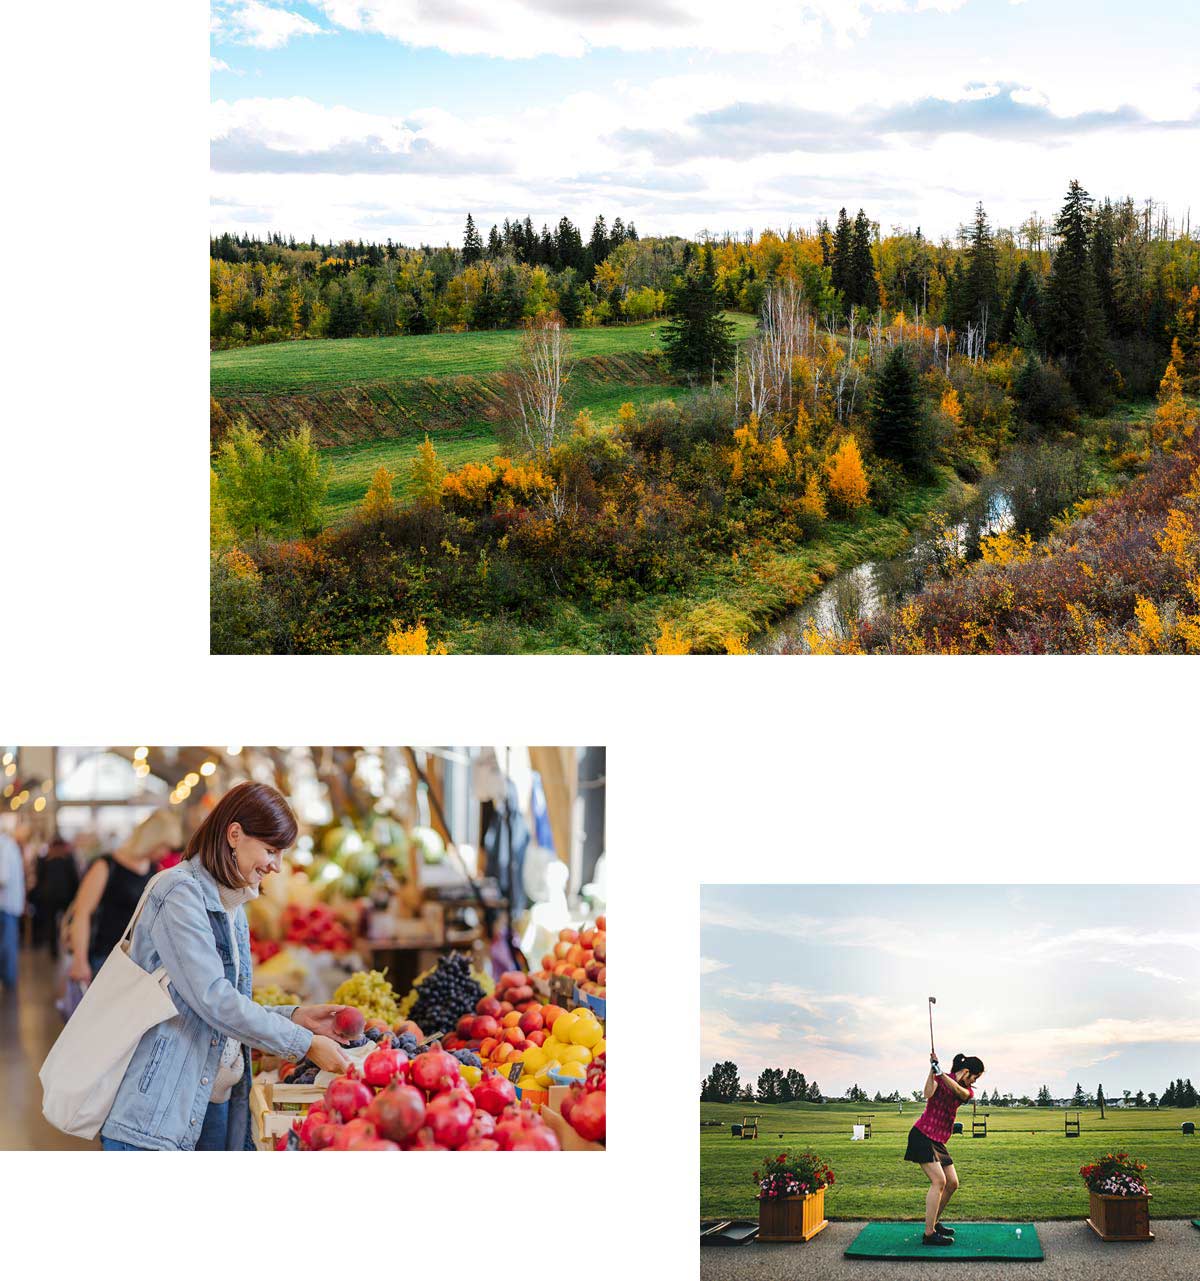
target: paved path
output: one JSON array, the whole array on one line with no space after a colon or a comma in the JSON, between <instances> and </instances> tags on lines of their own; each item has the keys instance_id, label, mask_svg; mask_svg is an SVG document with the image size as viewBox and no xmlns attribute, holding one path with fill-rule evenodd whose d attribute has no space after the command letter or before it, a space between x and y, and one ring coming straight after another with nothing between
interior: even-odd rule
<instances>
[{"instance_id":1,"label":"paved path","mask_svg":"<svg viewBox=\"0 0 1200 1281\"><path fill-rule=\"evenodd\" d=\"M701 1247L701 1281L826 1281L894 1281L1060 1281L1098 1281L1107 1276L1125 1276L1137 1281L1200 1281L1200 1232L1187 1220L1151 1220L1156 1240L1149 1243L1103 1243L1082 1220L1036 1223L1045 1258L1042 1262L883 1260L845 1259L843 1252L865 1225L859 1221L833 1222L807 1244L757 1244L725 1248Z\"/></svg>"}]
</instances>

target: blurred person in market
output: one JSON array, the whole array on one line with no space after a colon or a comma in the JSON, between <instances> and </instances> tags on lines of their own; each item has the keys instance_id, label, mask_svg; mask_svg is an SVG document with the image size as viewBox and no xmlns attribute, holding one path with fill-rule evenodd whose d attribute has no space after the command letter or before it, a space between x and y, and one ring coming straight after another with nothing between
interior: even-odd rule
<instances>
[{"instance_id":1,"label":"blurred person in market","mask_svg":"<svg viewBox=\"0 0 1200 1281\"><path fill-rule=\"evenodd\" d=\"M80 879L73 846L56 831L44 854L38 858L35 871L36 879L32 897L35 908L35 936L38 942L48 944L52 959L57 960L59 952L59 931L62 919L79 889Z\"/></svg>"},{"instance_id":2,"label":"blurred person in market","mask_svg":"<svg viewBox=\"0 0 1200 1281\"><path fill-rule=\"evenodd\" d=\"M14 836L5 816L4 826L0 826L0 984L6 992L15 992L17 986L20 924L25 911L26 893L26 870L21 848Z\"/></svg>"},{"instance_id":3,"label":"blurred person in market","mask_svg":"<svg viewBox=\"0 0 1200 1281\"><path fill-rule=\"evenodd\" d=\"M350 1062L333 1028L339 1004L263 1007L253 1001L249 929L243 904L256 897L265 878L280 868L282 853L295 842L299 824L283 795L265 784L246 782L233 787L213 808L187 843L182 863L156 876L133 932L129 956L146 971L165 968L178 1016L150 1028L139 1041L100 1133L103 1150L252 1150L249 1103L251 1046L295 1061L306 1057L324 1071L344 1073Z\"/></svg>"},{"instance_id":4,"label":"blurred person in market","mask_svg":"<svg viewBox=\"0 0 1200 1281\"><path fill-rule=\"evenodd\" d=\"M120 939L150 879L159 869L162 862L182 841L179 818L175 812L159 809L146 818L114 853L97 857L84 875L70 909L70 918L66 928L71 954L69 977L82 985L88 983Z\"/></svg>"}]
</instances>

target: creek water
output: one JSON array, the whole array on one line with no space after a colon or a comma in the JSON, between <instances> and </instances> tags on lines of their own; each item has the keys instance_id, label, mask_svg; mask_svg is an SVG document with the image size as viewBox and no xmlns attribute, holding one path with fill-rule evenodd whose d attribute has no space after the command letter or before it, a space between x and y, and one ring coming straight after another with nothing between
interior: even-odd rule
<instances>
[{"instance_id":1,"label":"creek water","mask_svg":"<svg viewBox=\"0 0 1200 1281\"><path fill-rule=\"evenodd\" d=\"M810 651L803 633L813 625L822 636L846 637L858 622L867 621L884 609L892 608L941 577L949 559L965 560L978 558L980 538L1009 529L1014 521L1008 493L995 488L963 506L953 517L955 525L915 536L899 557L865 561L841 571L760 637L754 648L759 653L800 653Z\"/></svg>"}]
</instances>

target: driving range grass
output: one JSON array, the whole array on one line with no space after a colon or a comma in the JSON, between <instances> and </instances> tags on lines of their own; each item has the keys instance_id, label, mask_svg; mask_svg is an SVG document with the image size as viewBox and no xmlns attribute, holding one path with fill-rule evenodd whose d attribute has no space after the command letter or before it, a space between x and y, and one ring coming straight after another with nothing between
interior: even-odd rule
<instances>
[{"instance_id":1,"label":"driving range grass","mask_svg":"<svg viewBox=\"0 0 1200 1281\"><path fill-rule=\"evenodd\" d=\"M1192 1218L1200 1208L1200 1136L1182 1136L1182 1121L1200 1121L1199 1109L1108 1109L1102 1122L1098 1110L1082 1110L1081 1137L1066 1139L1062 1109L978 1109L989 1112L987 1138L970 1138L971 1109L962 1107L957 1115L965 1130L948 1144L962 1183L951 1204L946 1220L1038 1220L1088 1217L1088 1194L1078 1168L1110 1152L1124 1151L1147 1164L1151 1218ZM922 1219L928 1181L919 1167L902 1161L908 1131L922 1108L910 1100L898 1117L895 1104L700 1105L701 1121L719 1120L721 1125L701 1129L701 1217L758 1215L752 1175L782 1151L811 1150L831 1165L837 1181L825 1194L825 1212L830 1219ZM758 1141L734 1139L729 1127L757 1111L760 1115ZM857 1116L874 1114L873 1138L855 1142L850 1138Z\"/></svg>"},{"instance_id":2,"label":"driving range grass","mask_svg":"<svg viewBox=\"0 0 1200 1281\"><path fill-rule=\"evenodd\" d=\"M270 394L310 392L383 380L476 375L499 372L514 360L521 334L513 329L475 332L372 338L302 340L216 351L210 355L210 392L215 397L251 393ZM661 320L644 324L570 330L571 355L578 358L659 351L661 330L666 322ZM756 318L740 313L728 313L740 340L754 331Z\"/></svg>"}]
</instances>

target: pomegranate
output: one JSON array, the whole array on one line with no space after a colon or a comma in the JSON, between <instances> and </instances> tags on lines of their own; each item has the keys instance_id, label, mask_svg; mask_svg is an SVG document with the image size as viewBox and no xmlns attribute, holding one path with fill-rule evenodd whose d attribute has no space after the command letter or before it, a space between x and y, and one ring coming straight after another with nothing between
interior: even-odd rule
<instances>
[{"instance_id":1,"label":"pomegranate","mask_svg":"<svg viewBox=\"0 0 1200 1281\"><path fill-rule=\"evenodd\" d=\"M331 1150L348 1150L352 1143L360 1139L377 1139L379 1135L374 1124L363 1117L357 1117L339 1128L333 1142L330 1145Z\"/></svg>"},{"instance_id":2,"label":"pomegranate","mask_svg":"<svg viewBox=\"0 0 1200 1281\"><path fill-rule=\"evenodd\" d=\"M408 1085L395 1084L380 1092L368 1108L365 1114L374 1124L382 1136L398 1143L404 1142L424 1124L426 1108L424 1098L419 1091Z\"/></svg>"},{"instance_id":3,"label":"pomegranate","mask_svg":"<svg viewBox=\"0 0 1200 1281\"><path fill-rule=\"evenodd\" d=\"M309 1148L313 1147L312 1138L313 1132L317 1127L326 1125L329 1119L328 1114L321 1105L315 1105L309 1109L300 1127L300 1138L303 1147Z\"/></svg>"},{"instance_id":4,"label":"pomegranate","mask_svg":"<svg viewBox=\"0 0 1200 1281\"><path fill-rule=\"evenodd\" d=\"M476 1107L473 1115L473 1119L468 1132L468 1140L487 1138L493 1138L496 1127L495 1118L490 1113Z\"/></svg>"},{"instance_id":5,"label":"pomegranate","mask_svg":"<svg viewBox=\"0 0 1200 1281\"><path fill-rule=\"evenodd\" d=\"M368 1085L378 1088L386 1087L394 1080L402 1063L407 1061L408 1056L402 1051L386 1048L380 1048L368 1055L363 1064L363 1079Z\"/></svg>"},{"instance_id":6,"label":"pomegranate","mask_svg":"<svg viewBox=\"0 0 1200 1281\"><path fill-rule=\"evenodd\" d=\"M474 1118L474 1110L467 1102L450 1094L443 1094L433 1099L426 1109L426 1123L436 1142L450 1149L455 1149L465 1140Z\"/></svg>"},{"instance_id":7,"label":"pomegranate","mask_svg":"<svg viewBox=\"0 0 1200 1281\"><path fill-rule=\"evenodd\" d=\"M508 1079L495 1072L483 1076L472 1092L476 1106L494 1117L500 1116L508 1106L516 1102L516 1090L514 1084Z\"/></svg>"},{"instance_id":8,"label":"pomegranate","mask_svg":"<svg viewBox=\"0 0 1200 1281\"><path fill-rule=\"evenodd\" d=\"M352 1006L341 1006L334 1017L334 1030L336 1035L344 1040L356 1040L365 1033L365 1023L362 1011Z\"/></svg>"},{"instance_id":9,"label":"pomegranate","mask_svg":"<svg viewBox=\"0 0 1200 1281\"><path fill-rule=\"evenodd\" d=\"M436 1142L429 1127L423 1127L417 1133L405 1146L405 1150L412 1151L445 1151L449 1149Z\"/></svg>"},{"instance_id":10,"label":"pomegranate","mask_svg":"<svg viewBox=\"0 0 1200 1281\"><path fill-rule=\"evenodd\" d=\"M338 1124L326 1121L314 1127L308 1136L307 1145L310 1150L322 1150L331 1148L341 1128Z\"/></svg>"},{"instance_id":11,"label":"pomegranate","mask_svg":"<svg viewBox=\"0 0 1200 1281\"><path fill-rule=\"evenodd\" d=\"M364 1151L397 1151L401 1150L398 1144L389 1140L380 1138L371 1139L367 1138L361 1138L351 1142L347 1150Z\"/></svg>"},{"instance_id":12,"label":"pomegranate","mask_svg":"<svg viewBox=\"0 0 1200 1281\"><path fill-rule=\"evenodd\" d=\"M571 1118L571 1114L578 1100L583 1096L583 1092L581 1088L577 1086L572 1086L562 1100L560 1108L560 1113L564 1119L569 1123Z\"/></svg>"},{"instance_id":13,"label":"pomegranate","mask_svg":"<svg viewBox=\"0 0 1200 1281\"><path fill-rule=\"evenodd\" d=\"M604 1142L606 1126L606 1094L603 1090L585 1094L575 1103L570 1115L570 1123L584 1140Z\"/></svg>"},{"instance_id":14,"label":"pomegranate","mask_svg":"<svg viewBox=\"0 0 1200 1281\"><path fill-rule=\"evenodd\" d=\"M421 1089L431 1092L440 1092L450 1089L461 1080L460 1066L457 1060L443 1051L432 1050L415 1058L410 1069L410 1079L414 1085Z\"/></svg>"},{"instance_id":15,"label":"pomegranate","mask_svg":"<svg viewBox=\"0 0 1200 1281\"><path fill-rule=\"evenodd\" d=\"M499 1150L499 1145L495 1140L487 1138L472 1138L458 1148L458 1151L495 1151Z\"/></svg>"},{"instance_id":16,"label":"pomegranate","mask_svg":"<svg viewBox=\"0 0 1200 1281\"><path fill-rule=\"evenodd\" d=\"M561 1151L561 1145L556 1135L544 1123L525 1129L513 1137L508 1148L509 1151Z\"/></svg>"},{"instance_id":17,"label":"pomegranate","mask_svg":"<svg viewBox=\"0 0 1200 1281\"><path fill-rule=\"evenodd\" d=\"M373 1097L372 1090L359 1078L356 1067L352 1064L347 1074L336 1078L327 1087L324 1098L325 1105L331 1116L344 1122L348 1122L369 1105Z\"/></svg>"}]
</instances>

